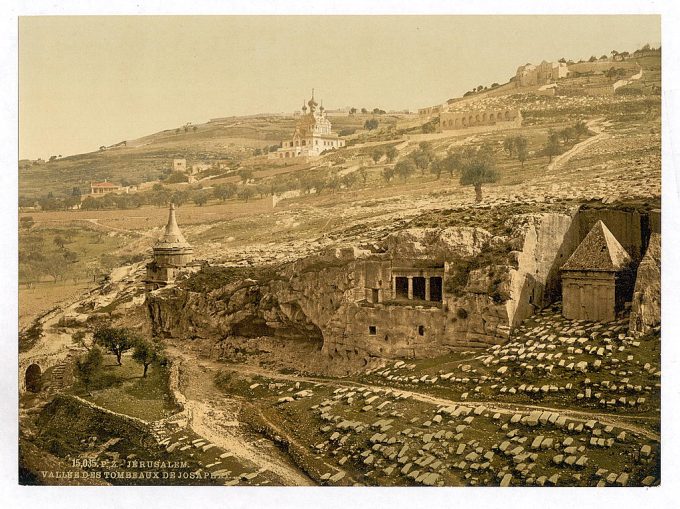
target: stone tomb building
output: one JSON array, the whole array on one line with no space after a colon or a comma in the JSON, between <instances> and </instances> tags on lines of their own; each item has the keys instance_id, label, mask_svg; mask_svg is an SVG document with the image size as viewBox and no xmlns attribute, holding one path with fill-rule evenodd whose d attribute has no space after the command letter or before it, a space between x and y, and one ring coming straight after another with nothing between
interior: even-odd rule
<instances>
[{"instance_id":1,"label":"stone tomb building","mask_svg":"<svg viewBox=\"0 0 680 509\"><path fill-rule=\"evenodd\" d=\"M193 261L193 249L183 236L176 222L175 207L172 203L169 210L168 221L163 235L153 247L153 261L146 266L147 272L145 281L147 288L153 290L174 282L179 272L198 265Z\"/></svg>"},{"instance_id":2,"label":"stone tomb building","mask_svg":"<svg viewBox=\"0 0 680 509\"><path fill-rule=\"evenodd\" d=\"M626 302L630 300L634 281L632 268L633 260L602 221L598 220L561 269L563 310L564 317L569 319L608 322L615 320L617 312L622 310Z\"/></svg>"}]
</instances>

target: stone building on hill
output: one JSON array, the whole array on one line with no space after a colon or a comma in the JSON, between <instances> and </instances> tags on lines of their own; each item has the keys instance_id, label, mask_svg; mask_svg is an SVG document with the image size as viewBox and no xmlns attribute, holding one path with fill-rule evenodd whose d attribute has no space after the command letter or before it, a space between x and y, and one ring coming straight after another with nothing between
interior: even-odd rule
<instances>
[{"instance_id":1,"label":"stone building on hill","mask_svg":"<svg viewBox=\"0 0 680 509\"><path fill-rule=\"evenodd\" d=\"M91 182L90 187L90 196L95 197L103 196L107 194L121 192L121 186L117 184L105 180L104 182Z\"/></svg>"},{"instance_id":2,"label":"stone building on hill","mask_svg":"<svg viewBox=\"0 0 680 509\"><path fill-rule=\"evenodd\" d=\"M280 159L300 157L312 157L319 156L323 151L337 149L345 146L345 140L339 138L339 136L331 131L331 123L328 119L323 105L319 106L315 100L312 90L312 96L308 103L302 107L302 115L298 118L292 139L282 141L282 147L268 156L273 159Z\"/></svg>"},{"instance_id":3,"label":"stone building on hill","mask_svg":"<svg viewBox=\"0 0 680 509\"><path fill-rule=\"evenodd\" d=\"M535 65L528 63L518 68L514 80L517 87L526 87L549 84L567 76L568 72L567 64L562 62L548 62L544 60L539 65Z\"/></svg>"},{"instance_id":4,"label":"stone building on hill","mask_svg":"<svg viewBox=\"0 0 680 509\"><path fill-rule=\"evenodd\" d=\"M174 204L170 204L168 221L163 235L153 247L153 261L146 265L147 270L145 283L148 289L156 289L169 283L174 282L179 272L189 267L198 266L193 260L193 247L186 241L177 224Z\"/></svg>"},{"instance_id":5,"label":"stone building on hill","mask_svg":"<svg viewBox=\"0 0 680 509\"><path fill-rule=\"evenodd\" d=\"M569 319L607 322L615 320L617 312L622 310L626 302L630 301L633 286L632 259L602 221L598 220L561 269L562 283L562 297L563 315Z\"/></svg>"}]
</instances>

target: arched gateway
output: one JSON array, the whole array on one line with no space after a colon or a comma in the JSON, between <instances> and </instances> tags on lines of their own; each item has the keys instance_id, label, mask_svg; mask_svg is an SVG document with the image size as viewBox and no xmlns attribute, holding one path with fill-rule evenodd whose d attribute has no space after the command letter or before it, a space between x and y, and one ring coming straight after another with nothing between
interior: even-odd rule
<instances>
[{"instance_id":1,"label":"arched gateway","mask_svg":"<svg viewBox=\"0 0 680 509\"><path fill-rule=\"evenodd\" d=\"M42 370L38 364L30 364L26 370L25 375L25 386L27 391L35 393L40 392L42 385Z\"/></svg>"}]
</instances>

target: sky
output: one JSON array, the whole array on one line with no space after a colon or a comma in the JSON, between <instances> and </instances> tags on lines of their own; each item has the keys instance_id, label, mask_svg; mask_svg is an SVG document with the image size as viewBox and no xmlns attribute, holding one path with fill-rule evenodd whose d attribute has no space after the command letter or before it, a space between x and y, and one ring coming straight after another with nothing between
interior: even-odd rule
<instances>
[{"instance_id":1,"label":"sky","mask_svg":"<svg viewBox=\"0 0 680 509\"><path fill-rule=\"evenodd\" d=\"M576 60L618 51L632 51L647 43L660 46L660 17L651 15L581 16L435 16L36 16L19 18L19 155L21 159L75 154L193 122L198 124L217 117L272 112L293 112L309 98L312 87L328 109L348 106L412 111L459 95L476 86L507 82L520 64L565 58Z\"/></svg>"}]
</instances>

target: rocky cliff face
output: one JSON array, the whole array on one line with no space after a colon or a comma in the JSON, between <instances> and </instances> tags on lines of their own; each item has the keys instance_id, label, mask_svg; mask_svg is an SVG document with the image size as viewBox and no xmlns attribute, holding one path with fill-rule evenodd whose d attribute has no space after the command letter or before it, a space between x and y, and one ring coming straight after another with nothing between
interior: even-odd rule
<instances>
[{"instance_id":1,"label":"rocky cliff face","mask_svg":"<svg viewBox=\"0 0 680 509\"><path fill-rule=\"evenodd\" d=\"M517 267L510 270L510 297L506 303L509 323L513 327L517 326L537 309L541 309L552 302L560 299L560 278L559 269L579 244L579 233L577 224L571 215L552 213L547 214L525 215L514 219L515 233L513 243L519 248L516 253Z\"/></svg>"},{"instance_id":2,"label":"rocky cliff face","mask_svg":"<svg viewBox=\"0 0 680 509\"><path fill-rule=\"evenodd\" d=\"M288 265L278 270L278 277L264 281L244 280L204 294L175 288L152 292L146 300L155 335L185 338L213 338L218 341L230 336L261 337L310 341L329 357L348 358L353 356L422 357L444 353L448 348L476 346L501 343L506 340L512 327L525 317L554 298L559 257L571 249L571 216L556 214L525 217L514 225L514 238L496 236L480 228L413 228L389 235L371 252L354 248L333 249ZM416 266L433 261L444 264L444 299L439 305L411 302L398 304L366 302L367 280L381 279L385 294L390 296L391 264L408 262ZM447 281L458 270L458 289L447 291ZM515 268L508 265L510 244L517 247Z\"/></svg>"},{"instance_id":3,"label":"rocky cliff face","mask_svg":"<svg viewBox=\"0 0 680 509\"><path fill-rule=\"evenodd\" d=\"M647 250L638 268L631 309L629 326L631 333L638 335L649 333L653 329L661 325L661 242L659 233L652 233Z\"/></svg>"}]
</instances>

